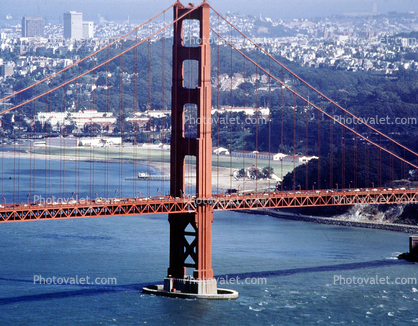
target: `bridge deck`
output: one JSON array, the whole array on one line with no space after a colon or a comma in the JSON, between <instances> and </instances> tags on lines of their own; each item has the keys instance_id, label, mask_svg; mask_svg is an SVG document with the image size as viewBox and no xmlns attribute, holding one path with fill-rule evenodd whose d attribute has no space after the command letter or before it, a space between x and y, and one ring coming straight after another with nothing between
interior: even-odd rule
<instances>
[{"instance_id":1,"label":"bridge deck","mask_svg":"<svg viewBox=\"0 0 418 326\"><path fill-rule=\"evenodd\" d=\"M295 191L225 195L214 195L210 198L196 198L192 197L174 198L167 196L162 197L132 198L115 199L115 198L91 200L62 202L8 204L0 206L0 222L9 222L20 221L94 217L151 214L180 213L195 212L199 205L212 205L215 210L235 210L265 208L279 208L352 205L357 204L383 204L418 203L418 188L403 188L391 189L379 188L377 189L354 189Z\"/></svg>"}]
</instances>

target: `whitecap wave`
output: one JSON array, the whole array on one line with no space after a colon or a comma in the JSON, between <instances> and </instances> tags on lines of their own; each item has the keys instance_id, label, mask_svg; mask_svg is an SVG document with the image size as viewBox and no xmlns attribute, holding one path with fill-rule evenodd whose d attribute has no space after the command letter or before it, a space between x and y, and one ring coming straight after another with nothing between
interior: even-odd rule
<instances>
[{"instance_id":1,"label":"whitecap wave","mask_svg":"<svg viewBox=\"0 0 418 326\"><path fill-rule=\"evenodd\" d=\"M249 310L256 311L258 312L264 310L264 308L259 307L261 308L254 308L251 306L249 306Z\"/></svg>"}]
</instances>

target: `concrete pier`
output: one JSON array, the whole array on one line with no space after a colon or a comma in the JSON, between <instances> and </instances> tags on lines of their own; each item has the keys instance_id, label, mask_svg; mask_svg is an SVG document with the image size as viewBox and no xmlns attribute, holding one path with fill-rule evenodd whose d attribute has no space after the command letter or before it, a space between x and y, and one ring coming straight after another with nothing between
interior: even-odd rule
<instances>
[{"instance_id":1,"label":"concrete pier","mask_svg":"<svg viewBox=\"0 0 418 326\"><path fill-rule=\"evenodd\" d=\"M227 289L217 288L217 283L215 279L205 280L197 280L190 277L182 278L178 278L166 277L164 280L164 284L160 285L151 285L143 288L143 293L152 294L163 296L185 298L208 299L224 300L233 299L237 299L239 295L238 291Z\"/></svg>"}]
</instances>

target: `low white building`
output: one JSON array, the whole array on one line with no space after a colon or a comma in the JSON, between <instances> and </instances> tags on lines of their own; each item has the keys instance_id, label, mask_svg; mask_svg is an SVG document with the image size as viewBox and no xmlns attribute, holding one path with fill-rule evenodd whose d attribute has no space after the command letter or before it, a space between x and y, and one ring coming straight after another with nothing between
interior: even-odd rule
<instances>
[{"instance_id":1,"label":"low white building","mask_svg":"<svg viewBox=\"0 0 418 326\"><path fill-rule=\"evenodd\" d=\"M53 127L58 126L70 125L73 121L77 128L81 129L87 124L97 124L103 127L112 125L117 122L117 118L113 116L113 112L100 112L96 110L87 110L81 111L76 112L37 112L37 120L43 124L49 122Z\"/></svg>"},{"instance_id":2,"label":"low white building","mask_svg":"<svg viewBox=\"0 0 418 326\"><path fill-rule=\"evenodd\" d=\"M259 113L263 116L268 116L270 112L269 108L263 108L243 107L233 107L227 106L229 107L213 108L211 110L211 115L217 114L217 113L221 114L226 113L235 113L244 112L245 115L250 116L255 115L253 114L257 112Z\"/></svg>"},{"instance_id":3,"label":"low white building","mask_svg":"<svg viewBox=\"0 0 418 326\"><path fill-rule=\"evenodd\" d=\"M45 146L50 147L77 147L79 143L79 139L75 137L52 137L48 138L45 138Z\"/></svg>"},{"instance_id":4,"label":"low white building","mask_svg":"<svg viewBox=\"0 0 418 326\"><path fill-rule=\"evenodd\" d=\"M70 136L68 137L53 137L45 139L45 146L58 147L75 147L82 146L95 147L118 146L122 145L122 137L79 137Z\"/></svg>"},{"instance_id":5,"label":"low white building","mask_svg":"<svg viewBox=\"0 0 418 326\"><path fill-rule=\"evenodd\" d=\"M285 162L298 163L306 163L311 160L314 159L318 159L318 157L314 156L307 156L297 155L291 156L293 155L288 155L283 158L284 163Z\"/></svg>"},{"instance_id":6,"label":"low white building","mask_svg":"<svg viewBox=\"0 0 418 326\"><path fill-rule=\"evenodd\" d=\"M287 155L280 153L271 153L267 152L249 151L237 150L232 152L232 157L254 158L256 159L265 160L280 161Z\"/></svg>"},{"instance_id":7,"label":"low white building","mask_svg":"<svg viewBox=\"0 0 418 326\"><path fill-rule=\"evenodd\" d=\"M226 148L220 147L213 147L212 152L215 155L230 155L230 153Z\"/></svg>"},{"instance_id":8,"label":"low white building","mask_svg":"<svg viewBox=\"0 0 418 326\"><path fill-rule=\"evenodd\" d=\"M52 126L56 126L57 124L64 125L64 122L69 113L65 112L39 112L37 113L37 117L36 119L43 124L47 122L49 122Z\"/></svg>"},{"instance_id":9,"label":"low white building","mask_svg":"<svg viewBox=\"0 0 418 326\"><path fill-rule=\"evenodd\" d=\"M78 138L78 146L99 147L114 146L118 146L122 145L122 137L85 137L81 138Z\"/></svg>"},{"instance_id":10,"label":"low white building","mask_svg":"<svg viewBox=\"0 0 418 326\"><path fill-rule=\"evenodd\" d=\"M140 117L144 117L144 116L152 118L160 118L167 117L171 116L171 110L148 110L144 112L135 112L134 115Z\"/></svg>"}]
</instances>

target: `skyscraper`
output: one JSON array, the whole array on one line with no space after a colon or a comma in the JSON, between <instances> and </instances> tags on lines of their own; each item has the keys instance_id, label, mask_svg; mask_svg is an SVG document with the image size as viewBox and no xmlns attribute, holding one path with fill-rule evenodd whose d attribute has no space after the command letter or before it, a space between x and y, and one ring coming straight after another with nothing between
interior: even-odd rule
<instances>
[{"instance_id":1,"label":"skyscraper","mask_svg":"<svg viewBox=\"0 0 418 326\"><path fill-rule=\"evenodd\" d=\"M23 17L22 20L22 37L34 37L38 36L43 37L44 35L44 21L42 17Z\"/></svg>"},{"instance_id":2,"label":"skyscraper","mask_svg":"<svg viewBox=\"0 0 418 326\"><path fill-rule=\"evenodd\" d=\"M69 38L77 40L81 40L83 37L83 24L82 13L73 11L69 11L71 12L64 13L64 38Z\"/></svg>"},{"instance_id":3,"label":"skyscraper","mask_svg":"<svg viewBox=\"0 0 418 326\"><path fill-rule=\"evenodd\" d=\"M84 39L93 38L94 36L94 22L90 21L83 21L83 37Z\"/></svg>"}]
</instances>

